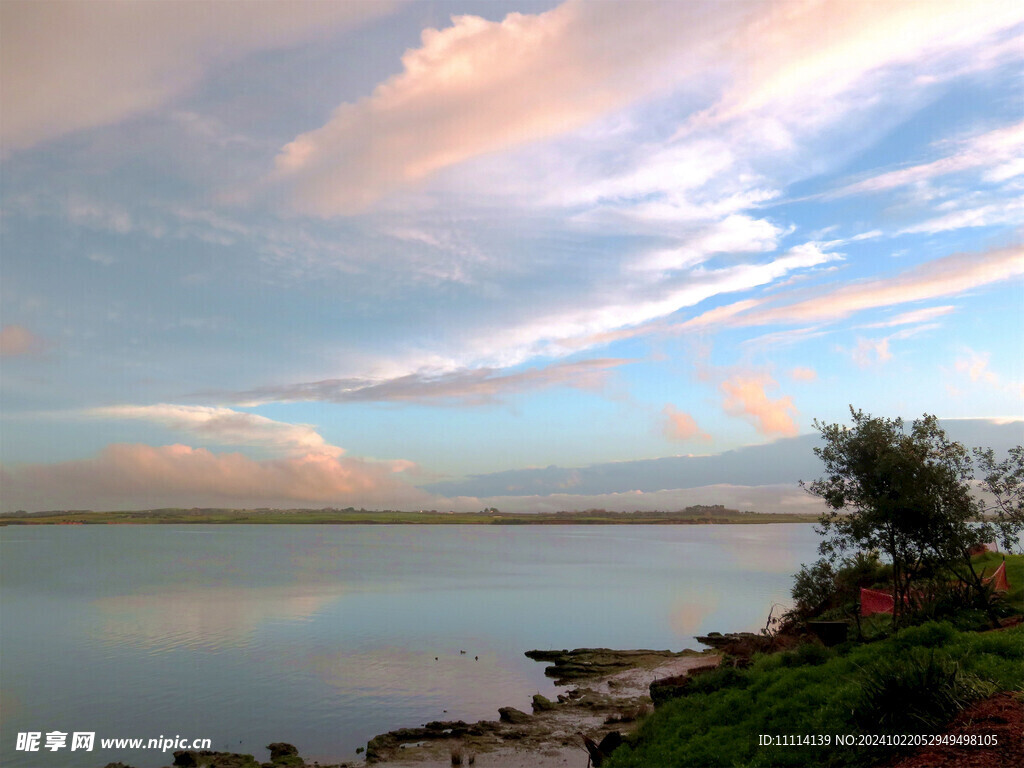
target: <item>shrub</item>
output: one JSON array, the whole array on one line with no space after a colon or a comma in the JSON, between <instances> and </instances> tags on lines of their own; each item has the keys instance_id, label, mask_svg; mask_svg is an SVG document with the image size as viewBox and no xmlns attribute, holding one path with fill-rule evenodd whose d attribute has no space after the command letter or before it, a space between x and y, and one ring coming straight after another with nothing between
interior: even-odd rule
<instances>
[{"instance_id":1,"label":"shrub","mask_svg":"<svg viewBox=\"0 0 1024 768\"><path fill-rule=\"evenodd\" d=\"M864 731L879 727L882 731L911 733L939 729L957 712L975 700L993 694L996 689L994 685L966 672L945 654L933 648L913 648L906 652L881 659L858 675L861 694L854 707L853 720Z\"/></svg>"}]
</instances>

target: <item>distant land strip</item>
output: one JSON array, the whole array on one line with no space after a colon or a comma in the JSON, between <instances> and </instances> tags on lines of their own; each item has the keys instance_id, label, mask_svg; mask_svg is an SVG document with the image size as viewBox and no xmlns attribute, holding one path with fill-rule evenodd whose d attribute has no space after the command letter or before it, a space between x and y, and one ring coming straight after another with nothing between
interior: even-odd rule
<instances>
[{"instance_id":1,"label":"distant land strip","mask_svg":"<svg viewBox=\"0 0 1024 768\"><path fill-rule=\"evenodd\" d=\"M269 509L171 508L135 511L110 511L72 510L33 512L19 511L0 515L0 525L151 524L413 524L538 525L606 524L719 524L808 523L817 522L818 516L809 514L765 513L728 509L721 505L699 505L676 511L649 511L619 512L596 509L550 513L505 513L493 508L468 513L431 510L409 511L322 508L318 509Z\"/></svg>"}]
</instances>

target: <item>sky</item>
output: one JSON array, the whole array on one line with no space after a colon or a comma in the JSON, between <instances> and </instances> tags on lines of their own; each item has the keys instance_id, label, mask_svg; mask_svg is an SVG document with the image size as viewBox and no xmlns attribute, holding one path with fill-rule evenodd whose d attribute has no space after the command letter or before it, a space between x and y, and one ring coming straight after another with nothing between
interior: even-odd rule
<instances>
[{"instance_id":1,"label":"sky","mask_svg":"<svg viewBox=\"0 0 1024 768\"><path fill-rule=\"evenodd\" d=\"M652 1L141 2L0 0L0 511L180 507L349 507L452 510L675 509L700 502L768 512L817 510L797 481L817 478L815 423L849 422L849 408L907 420L934 413L955 439L1001 451L1024 441L1024 5L1018 2Z\"/></svg>"}]
</instances>

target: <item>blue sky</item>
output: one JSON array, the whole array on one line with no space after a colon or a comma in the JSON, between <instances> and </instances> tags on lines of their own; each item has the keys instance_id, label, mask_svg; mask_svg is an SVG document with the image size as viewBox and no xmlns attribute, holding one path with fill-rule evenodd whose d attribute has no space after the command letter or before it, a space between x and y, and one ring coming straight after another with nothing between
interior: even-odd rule
<instances>
[{"instance_id":1,"label":"blue sky","mask_svg":"<svg viewBox=\"0 0 1024 768\"><path fill-rule=\"evenodd\" d=\"M798 462L814 420L845 421L850 404L877 415L912 417L933 412L977 445L1021 443L1024 178L1024 12L1019 3L709 2L552 3L478 2L3 2L0 133L2 510L179 506L353 506L443 509L668 508L703 502L775 511L810 508L786 471L702 483L700 473L649 475L647 460L704 455L720 471L773 450ZM579 480L614 465L599 493Z\"/></svg>"}]
</instances>

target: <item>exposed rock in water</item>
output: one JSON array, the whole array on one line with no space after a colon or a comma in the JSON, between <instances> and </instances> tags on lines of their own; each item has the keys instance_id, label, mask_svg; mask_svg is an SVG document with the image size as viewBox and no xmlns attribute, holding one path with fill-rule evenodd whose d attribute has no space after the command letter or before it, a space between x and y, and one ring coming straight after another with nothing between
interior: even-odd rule
<instances>
[{"instance_id":1,"label":"exposed rock in water","mask_svg":"<svg viewBox=\"0 0 1024 768\"><path fill-rule=\"evenodd\" d=\"M705 636L697 636L696 639L701 643L717 649L723 648L732 643L737 642L744 642L758 643L769 639L765 636L748 632L728 633L712 632Z\"/></svg>"},{"instance_id":2,"label":"exposed rock in water","mask_svg":"<svg viewBox=\"0 0 1024 768\"><path fill-rule=\"evenodd\" d=\"M488 721L482 721L471 724L460 721L432 721L419 728L401 728L376 736L367 743L365 753L366 761L371 763L382 759L405 744L481 735L499 730L498 724ZM528 717L524 712L519 714Z\"/></svg>"},{"instance_id":3,"label":"exposed rock in water","mask_svg":"<svg viewBox=\"0 0 1024 768\"><path fill-rule=\"evenodd\" d=\"M554 678L557 685L567 684L572 681L595 677L608 676L627 669L642 667L654 667L676 657L701 655L699 651L686 650L675 652L667 650L615 650L604 648L583 648L572 650L532 650L525 653L527 657L536 661L551 662L552 666L545 668L545 675Z\"/></svg>"},{"instance_id":4,"label":"exposed rock in water","mask_svg":"<svg viewBox=\"0 0 1024 768\"><path fill-rule=\"evenodd\" d=\"M174 757L173 767L178 768L260 768L260 764L252 755L235 753L219 752L208 750L182 750L173 753Z\"/></svg>"},{"instance_id":5,"label":"exposed rock in water","mask_svg":"<svg viewBox=\"0 0 1024 768\"><path fill-rule=\"evenodd\" d=\"M173 764L164 768L315 768L312 764L304 762L295 746L281 742L277 742L267 746L271 754L271 762L261 763L252 755L208 750L181 750L173 753ZM346 762L333 765L319 765L319 768L355 768L355 764ZM118 762L106 764L105 768L133 768L126 764Z\"/></svg>"},{"instance_id":6,"label":"exposed rock in water","mask_svg":"<svg viewBox=\"0 0 1024 768\"><path fill-rule=\"evenodd\" d=\"M521 724L529 722L531 716L513 707L503 707L498 710L501 721L514 724Z\"/></svg>"},{"instance_id":7,"label":"exposed rock in water","mask_svg":"<svg viewBox=\"0 0 1024 768\"><path fill-rule=\"evenodd\" d=\"M554 708L556 704L552 702L541 694L537 694L533 696L532 703L532 707L534 712L546 711Z\"/></svg>"}]
</instances>

